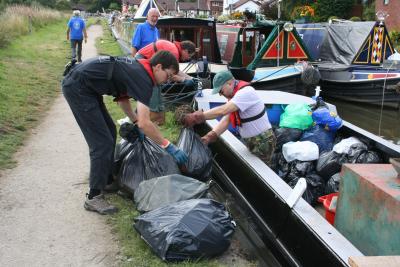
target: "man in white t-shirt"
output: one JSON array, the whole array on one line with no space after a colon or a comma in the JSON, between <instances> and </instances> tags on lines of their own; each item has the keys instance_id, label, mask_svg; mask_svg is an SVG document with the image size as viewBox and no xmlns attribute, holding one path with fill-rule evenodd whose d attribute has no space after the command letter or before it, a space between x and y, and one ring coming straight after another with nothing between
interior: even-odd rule
<instances>
[{"instance_id":1,"label":"man in white t-shirt","mask_svg":"<svg viewBox=\"0 0 400 267\"><path fill-rule=\"evenodd\" d=\"M198 111L188 114L184 117L183 122L186 127L192 127L193 125L202 123L209 119L214 119L220 116L224 116L217 125L202 138L203 143L208 144L216 141L221 134L227 129L230 123L234 128L237 127L241 138L251 152L255 154L268 164L274 151L276 143L276 139L273 132L262 100L256 93L255 89L245 81L235 80L230 71L223 71L216 74L213 80L214 87L212 93L214 94L219 93L227 98L228 102L222 105L206 111Z\"/></svg>"}]
</instances>

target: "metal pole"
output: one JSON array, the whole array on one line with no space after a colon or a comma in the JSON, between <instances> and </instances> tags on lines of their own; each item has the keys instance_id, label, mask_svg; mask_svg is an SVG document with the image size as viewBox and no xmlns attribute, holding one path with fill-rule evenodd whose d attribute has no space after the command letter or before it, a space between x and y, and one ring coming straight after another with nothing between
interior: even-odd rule
<instances>
[{"instance_id":1,"label":"metal pole","mask_svg":"<svg viewBox=\"0 0 400 267\"><path fill-rule=\"evenodd\" d=\"M277 23L278 21L277 28L278 29L277 36L277 66L280 66L279 60L280 52L280 29L279 25L281 16L281 11L280 4L282 0L278 0L278 16Z\"/></svg>"}]
</instances>

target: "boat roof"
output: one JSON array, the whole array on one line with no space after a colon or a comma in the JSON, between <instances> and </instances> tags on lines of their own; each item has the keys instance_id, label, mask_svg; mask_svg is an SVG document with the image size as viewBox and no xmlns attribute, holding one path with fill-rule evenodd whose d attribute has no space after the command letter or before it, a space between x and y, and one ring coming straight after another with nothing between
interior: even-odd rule
<instances>
[{"instance_id":1,"label":"boat roof","mask_svg":"<svg viewBox=\"0 0 400 267\"><path fill-rule=\"evenodd\" d=\"M338 23L323 23L295 24L295 27L302 38L310 53L314 60L318 61L349 65L354 64L379 65L387 58L394 53L394 49L386 28L385 24L373 21L359 22L346 21Z\"/></svg>"}]
</instances>

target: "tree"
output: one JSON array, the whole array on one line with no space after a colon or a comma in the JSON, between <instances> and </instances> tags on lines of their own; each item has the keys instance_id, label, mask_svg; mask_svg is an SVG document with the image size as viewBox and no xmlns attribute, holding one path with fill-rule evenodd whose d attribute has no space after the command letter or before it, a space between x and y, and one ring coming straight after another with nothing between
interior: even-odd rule
<instances>
[{"instance_id":1,"label":"tree","mask_svg":"<svg viewBox=\"0 0 400 267\"><path fill-rule=\"evenodd\" d=\"M334 16L339 16L346 19L349 18L350 13L354 4L354 0L316 0L315 5L315 16L317 21L327 21L329 17Z\"/></svg>"}]
</instances>

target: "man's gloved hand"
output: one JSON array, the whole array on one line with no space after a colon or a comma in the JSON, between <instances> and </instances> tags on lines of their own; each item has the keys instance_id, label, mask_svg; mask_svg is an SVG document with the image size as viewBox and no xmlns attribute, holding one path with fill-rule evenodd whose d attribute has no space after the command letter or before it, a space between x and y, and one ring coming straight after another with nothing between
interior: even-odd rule
<instances>
[{"instance_id":1,"label":"man's gloved hand","mask_svg":"<svg viewBox=\"0 0 400 267\"><path fill-rule=\"evenodd\" d=\"M206 119L205 118L203 111L199 110L189 114L186 114L183 118L182 124L183 123L185 127L193 127L194 125L204 123Z\"/></svg>"},{"instance_id":2,"label":"man's gloved hand","mask_svg":"<svg viewBox=\"0 0 400 267\"><path fill-rule=\"evenodd\" d=\"M176 147L174 144L170 143L165 147L165 149L168 153L174 157L178 164L178 165L182 165L186 163L188 160L188 158L185 152Z\"/></svg>"},{"instance_id":3,"label":"man's gloved hand","mask_svg":"<svg viewBox=\"0 0 400 267\"><path fill-rule=\"evenodd\" d=\"M212 130L210 131L206 134L206 135L201 138L202 143L206 145L207 145L214 142L218 139L218 136L216 132Z\"/></svg>"}]
</instances>

